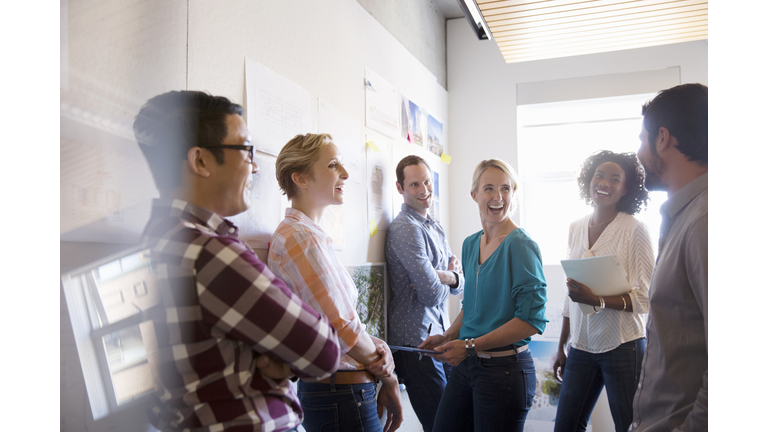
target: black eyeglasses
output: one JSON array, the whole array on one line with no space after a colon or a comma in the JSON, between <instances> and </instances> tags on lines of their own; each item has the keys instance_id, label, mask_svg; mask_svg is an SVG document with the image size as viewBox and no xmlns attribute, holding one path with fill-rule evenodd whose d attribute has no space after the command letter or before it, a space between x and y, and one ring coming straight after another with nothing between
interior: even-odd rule
<instances>
[{"instance_id":1,"label":"black eyeglasses","mask_svg":"<svg viewBox=\"0 0 768 432\"><path fill-rule=\"evenodd\" d=\"M207 149L215 148L228 149L243 150L248 151L250 160L252 163L254 159L254 150L253 152L254 145L221 145L200 145L197 147L204 148L209 148Z\"/></svg>"}]
</instances>

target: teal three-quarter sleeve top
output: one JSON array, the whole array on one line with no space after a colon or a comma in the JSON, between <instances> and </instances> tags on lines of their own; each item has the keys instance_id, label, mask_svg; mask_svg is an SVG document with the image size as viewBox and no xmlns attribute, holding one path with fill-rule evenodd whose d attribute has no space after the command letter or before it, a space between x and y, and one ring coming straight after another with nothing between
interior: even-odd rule
<instances>
[{"instance_id":1,"label":"teal three-quarter sleeve top","mask_svg":"<svg viewBox=\"0 0 768 432\"><path fill-rule=\"evenodd\" d=\"M536 328L539 334L543 332L548 321L545 317L546 287L540 250L538 246L522 228L517 228L508 235L494 252L483 264L479 266L479 253L482 230L465 239L462 249L462 262L465 278L464 298L462 303L463 315L462 327L459 335L460 339L480 337L498 328L514 318L519 318ZM513 343L518 346L523 346L530 342L530 337Z\"/></svg>"}]
</instances>

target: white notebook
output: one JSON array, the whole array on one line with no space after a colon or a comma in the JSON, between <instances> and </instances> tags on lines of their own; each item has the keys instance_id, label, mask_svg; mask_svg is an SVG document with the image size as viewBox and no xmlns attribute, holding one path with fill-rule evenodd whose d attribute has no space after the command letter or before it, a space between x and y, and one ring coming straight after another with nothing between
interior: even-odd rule
<instances>
[{"instance_id":1,"label":"white notebook","mask_svg":"<svg viewBox=\"0 0 768 432\"><path fill-rule=\"evenodd\" d=\"M594 294L601 296L607 296L624 294L631 291L631 287L627 279L627 273L616 255L607 255L607 256L593 257L574 260L561 260L561 264L565 272L567 277L588 286ZM577 303L584 314L590 315L596 312L591 305Z\"/></svg>"}]
</instances>

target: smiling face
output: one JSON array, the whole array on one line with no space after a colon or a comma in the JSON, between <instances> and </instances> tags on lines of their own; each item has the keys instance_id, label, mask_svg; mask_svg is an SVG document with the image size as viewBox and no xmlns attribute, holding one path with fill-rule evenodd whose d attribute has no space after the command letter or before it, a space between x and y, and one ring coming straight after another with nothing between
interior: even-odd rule
<instances>
[{"instance_id":1,"label":"smiling face","mask_svg":"<svg viewBox=\"0 0 768 432\"><path fill-rule=\"evenodd\" d=\"M596 168L591 181L589 190L592 201L596 207L615 207L620 199L627 193L626 184L626 175L624 170L616 162L604 162Z\"/></svg>"},{"instance_id":2,"label":"smiling face","mask_svg":"<svg viewBox=\"0 0 768 432\"><path fill-rule=\"evenodd\" d=\"M232 216L246 211L250 206L250 198L252 186L252 174L259 172L255 161L251 161L250 154L244 150L227 150L223 152L224 163L220 165L214 162L210 166L212 178L215 182L214 190L216 195L216 209L212 209L222 216ZM241 116L236 114L230 114L226 116L227 134L222 142L222 146L233 145L250 145L251 138L245 123Z\"/></svg>"},{"instance_id":3,"label":"smiling face","mask_svg":"<svg viewBox=\"0 0 768 432\"><path fill-rule=\"evenodd\" d=\"M399 183L395 183L399 193L403 195L404 203L413 209L424 217L426 217L432 202L433 192L433 187L430 170L424 163L406 166L403 170L404 177L402 187Z\"/></svg>"},{"instance_id":4,"label":"smiling face","mask_svg":"<svg viewBox=\"0 0 768 432\"><path fill-rule=\"evenodd\" d=\"M331 143L323 146L318 155L316 161L312 164L311 171L307 177L307 185L308 195L312 200L316 204L323 207L329 205L339 205L344 203L344 188L345 180L348 179L348 173L342 163L342 156L335 144Z\"/></svg>"},{"instance_id":5,"label":"smiling face","mask_svg":"<svg viewBox=\"0 0 768 432\"><path fill-rule=\"evenodd\" d=\"M501 222L508 217L512 208L514 196L513 183L509 177L501 169L494 167L488 167L482 173L479 178L477 189L471 193L473 200L478 203L481 221L483 225L490 224L495 224Z\"/></svg>"}]
</instances>

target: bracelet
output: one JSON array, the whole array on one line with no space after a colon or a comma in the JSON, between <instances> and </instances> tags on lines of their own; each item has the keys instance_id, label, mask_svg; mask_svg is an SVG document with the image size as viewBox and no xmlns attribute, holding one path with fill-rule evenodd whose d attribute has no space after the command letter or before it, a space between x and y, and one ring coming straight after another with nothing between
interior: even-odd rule
<instances>
[{"instance_id":1,"label":"bracelet","mask_svg":"<svg viewBox=\"0 0 768 432\"><path fill-rule=\"evenodd\" d=\"M605 307L605 303L603 298L602 296L598 296L599 301L600 299L600 304L599 309L596 309L596 313L598 313L602 311ZM594 305L593 308L594 310Z\"/></svg>"},{"instance_id":2,"label":"bracelet","mask_svg":"<svg viewBox=\"0 0 768 432\"><path fill-rule=\"evenodd\" d=\"M621 298L624 304L623 309L622 311L626 311L626 305L627 307L626 301L623 296L624 295L620 295Z\"/></svg>"}]
</instances>

